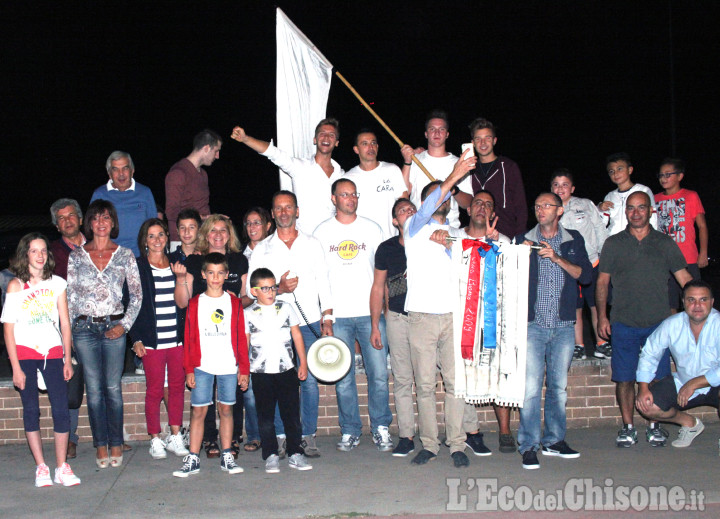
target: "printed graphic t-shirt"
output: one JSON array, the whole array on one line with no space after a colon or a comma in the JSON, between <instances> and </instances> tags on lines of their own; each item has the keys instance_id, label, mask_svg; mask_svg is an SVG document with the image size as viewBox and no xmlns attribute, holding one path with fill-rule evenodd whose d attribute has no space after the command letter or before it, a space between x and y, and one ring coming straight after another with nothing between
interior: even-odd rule
<instances>
[{"instance_id":1,"label":"printed graphic t-shirt","mask_svg":"<svg viewBox=\"0 0 720 519\"><path fill-rule=\"evenodd\" d=\"M212 375L225 375L237 373L237 366L235 356L232 349L231 330L232 306L229 293L225 293L220 297L210 297L204 293L199 296L198 305L198 325L201 350L201 365L197 368Z\"/></svg>"}]
</instances>

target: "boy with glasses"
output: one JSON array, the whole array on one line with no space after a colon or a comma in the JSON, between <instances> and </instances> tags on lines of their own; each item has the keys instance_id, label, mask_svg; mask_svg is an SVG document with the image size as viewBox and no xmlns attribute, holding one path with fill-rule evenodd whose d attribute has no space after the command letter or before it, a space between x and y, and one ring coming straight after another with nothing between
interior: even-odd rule
<instances>
[{"instance_id":1,"label":"boy with glasses","mask_svg":"<svg viewBox=\"0 0 720 519\"><path fill-rule=\"evenodd\" d=\"M250 350L250 369L255 396L262 450L262 457L266 462L266 473L279 473L278 444L274 422L276 404L279 409L287 439L287 451L290 469L309 470L313 468L306 460L301 443L299 381L307 379L307 364L303 338L299 327L300 321L291 304L276 299L278 288L273 272L266 268L257 268L250 278L250 292L257 300L245 310L245 331ZM295 343L299 365L297 371L294 364L293 343Z\"/></svg>"},{"instance_id":2,"label":"boy with glasses","mask_svg":"<svg viewBox=\"0 0 720 519\"><path fill-rule=\"evenodd\" d=\"M703 206L697 192L680 187L680 183L684 177L685 167L684 161L677 158L667 158L662 161L657 177L664 192L656 194L655 198L659 225L659 230L672 237L679 247L688 264L687 269L694 279L700 279L700 269L708 266L708 229ZM668 281L669 300L670 308L674 310L680 309L681 287L671 275ZM699 251L696 241L695 225L697 226L699 242Z\"/></svg>"}]
</instances>

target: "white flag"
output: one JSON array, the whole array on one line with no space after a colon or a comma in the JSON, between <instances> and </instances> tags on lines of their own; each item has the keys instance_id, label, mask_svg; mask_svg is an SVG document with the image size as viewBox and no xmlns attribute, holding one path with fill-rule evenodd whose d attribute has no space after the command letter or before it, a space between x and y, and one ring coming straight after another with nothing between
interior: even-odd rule
<instances>
[{"instance_id":1,"label":"white flag","mask_svg":"<svg viewBox=\"0 0 720 519\"><path fill-rule=\"evenodd\" d=\"M277 111L277 144L278 148L297 158L310 158L314 156L315 149L313 144L314 130L317 123L325 117L332 74L332 65L319 51L314 45L290 20L281 9L277 8L276 29L277 51L276 95ZM290 176L280 171L280 189L292 189Z\"/></svg>"}]
</instances>

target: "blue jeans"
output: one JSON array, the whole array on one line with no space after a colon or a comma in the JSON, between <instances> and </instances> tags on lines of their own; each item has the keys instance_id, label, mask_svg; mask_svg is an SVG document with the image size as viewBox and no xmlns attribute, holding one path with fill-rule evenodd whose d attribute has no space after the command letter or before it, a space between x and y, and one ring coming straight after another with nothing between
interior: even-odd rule
<instances>
[{"instance_id":1,"label":"blue jeans","mask_svg":"<svg viewBox=\"0 0 720 519\"><path fill-rule=\"evenodd\" d=\"M116 447L123 445L123 405L121 380L123 371L126 343L125 333L116 339L105 338L105 332L117 325L121 321L111 321L107 317L104 322L97 323L78 320L74 321L72 330L74 347L84 370L86 389L88 414L93 438L93 444L95 448L105 446Z\"/></svg>"},{"instance_id":2,"label":"blue jeans","mask_svg":"<svg viewBox=\"0 0 720 519\"><path fill-rule=\"evenodd\" d=\"M527 339L526 383L523 407L520 410L520 423L518 437L520 454L530 450L539 450L542 445L549 446L565 439L566 427L567 376L571 363L574 350L574 326L555 328L544 328L529 322ZM540 410L543 382L546 377L546 388L544 414L545 423L542 439L540 437Z\"/></svg>"},{"instance_id":3,"label":"blue jeans","mask_svg":"<svg viewBox=\"0 0 720 519\"><path fill-rule=\"evenodd\" d=\"M245 430L248 442L255 440L260 440L259 428L256 407L255 396L253 391L251 379L250 380L248 388L243 395L243 399L245 418Z\"/></svg>"},{"instance_id":4,"label":"blue jeans","mask_svg":"<svg viewBox=\"0 0 720 519\"><path fill-rule=\"evenodd\" d=\"M389 426L392 421L392 415L389 405L389 395L387 361L388 353L385 320L381 317L379 324L383 346L379 351L370 344L371 324L371 319L369 315L360 317L344 318L338 318L333 328L335 336L345 342L351 350L351 358L354 358L354 347L355 339L359 342L366 372L368 387L368 408L371 430L374 434L379 426ZM339 421L342 434L350 434L354 436L360 436L362 427L359 410L357 389L355 377L355 364L353 360L349 373L342 379L336 383L336 391L338 406Z\"/></svg>"},{"instance_id":5,"label":"blue jeans","mask_svg":"<svg viewBox=\"0 0 720 519\"><path fill-rule=\"evenodd\" d=\"M308 370L307 378L300 383L302 436L315 434L317 429L318 412L319 402L319 390L317 380ZM308 325L300 326L300 330L302 335L306 352L317 338L315 336ZM276 435L285 434L283 425L279 415L279 411L276 407L275 417ZM320 321L317 321L309 324L316 332L321 333Z\"/></svg>"}]
</instances>

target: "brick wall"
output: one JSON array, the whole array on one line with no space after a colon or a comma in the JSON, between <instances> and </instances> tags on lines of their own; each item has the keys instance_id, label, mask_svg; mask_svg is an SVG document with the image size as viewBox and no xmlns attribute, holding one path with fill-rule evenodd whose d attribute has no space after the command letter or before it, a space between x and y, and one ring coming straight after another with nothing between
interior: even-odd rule
<instances>
[{"instance_id":1,"label":"brick wall","mask_svg":"<svg viewBox=\"0 0 720 519\"><path fill-rule=\"evenodd\" d=\"M614 385L610 379L610 366L608 360L574 361L569 374L568 383L567 422L569 428L582 428L600 425L620 425L620 420L614 394ZM125 429L128 440L147 440L144 411L145 382L143 376L129 375L123 378ZM25 442L20 398L10 381L0 381L0 444ZM318 423L318 435L340 435L334 385L320 385L320 403ZM369 433L369 419L367 413L367 386L365 376L359 373L357 380L360 408L365 433ZM52 423L48 398L41 394L41 432L44 439L52 438ZM478 406L478 413L481 429L485 431L497 431L497 425L492 406ZM85 403L80 412L78 433L82 441L92 441ZM691 413L706 422L718 422L718 414L714 409L702 407ZM438 377L437 392L437 415L442 431L443 417L443 386ZM189 392L186 392L184 425L189 421ZM514 409L511 423L512 429L517 430L519 415ZM161 422L166 423L167 419L163 408ZM397 428L394 423L390 431L397 435ZM391 395L391 410L395 411ZM392 377L390 391L392 396Z\"/></svg>"}]
</instances>

